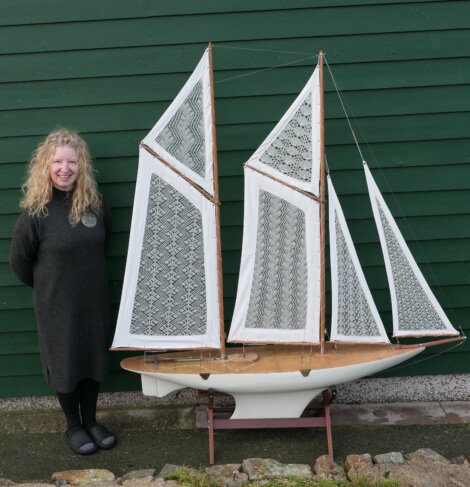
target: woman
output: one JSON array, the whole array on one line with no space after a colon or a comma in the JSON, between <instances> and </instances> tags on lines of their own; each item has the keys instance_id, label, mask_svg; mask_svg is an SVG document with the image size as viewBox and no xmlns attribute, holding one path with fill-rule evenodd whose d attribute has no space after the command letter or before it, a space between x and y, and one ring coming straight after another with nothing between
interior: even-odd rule
<instances>
[{"instance_id":1,"label":"woman","mask_svg":"<svg viewBox=\"0 0 470 487\"><path fill-rule=\"evenodd\" d=\"M105 271L105 250L110 234L110 223L107 210L98 192L87 145L78 133L63 128L49 134L36 150L29 165L28 179L23 186L24 197L19 205L24 209L14 228L10 259L11 268L23 283L33 288L41 361L46 379L56 392L67 422L65 437L71 448L79 454L87 455L96 452L98 448L109 449L116 445L116 437L96 421L96 406L100 384L106 377L109 324L109 305L108 288Z\"/></svg>"}]
</instances>

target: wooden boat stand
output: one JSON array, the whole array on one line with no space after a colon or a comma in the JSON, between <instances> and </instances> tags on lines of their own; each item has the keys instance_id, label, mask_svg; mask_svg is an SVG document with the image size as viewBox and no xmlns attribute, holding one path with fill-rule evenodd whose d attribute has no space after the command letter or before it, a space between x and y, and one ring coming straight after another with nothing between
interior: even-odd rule
<instances>
[{"instance_id":1,"label":"wooden boat stand","mask_svg":"<svg viewBox=\"0 0 470 487\"><path fill-rule=\"evenodd\" d=\"M211 389L205 391L197 390L198 397L207 397L208 401L207 406L207 424L209 439L209 464L214 465L214 430L229 429L252 429L275 428L326 428L326 444L329 457L333 460L333 445L330 414L330 406L336 395L336 389L329 389L323 390L323 403L312 409L308 408L304 414L309 413L308 415L298 418L269 418L247 419L230 419L226 418L228 411L230 415L233 410L229 411L225 408L214 408L214 397L218 395L227 395Z\"/></svg>"}]
</instances>

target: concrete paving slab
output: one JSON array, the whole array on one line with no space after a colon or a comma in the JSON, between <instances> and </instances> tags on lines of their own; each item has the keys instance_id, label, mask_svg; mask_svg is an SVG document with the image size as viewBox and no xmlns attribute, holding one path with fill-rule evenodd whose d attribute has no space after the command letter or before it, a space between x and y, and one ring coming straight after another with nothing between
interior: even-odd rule
<instances>
[{"instance_id":1,"label":"concrete paving slab","mask_svg":"<svg viewBox=\"0 0 470 487\"><path fill-rule=\"evenodd\" d=\"M62 414L57 410L11 411L0 412L0 478L9 478L16 481L35 480L48 481L54 471L76 469L101 468L110 470L118 477L132 470L151 468L159 470L167 463L196 467L208 465L208 430L196 428L195 408L186 406L152 408L102 408L99 412L99 419L118 435L118 447L109 451L101 451L89 457L81 457L70 450L64 440ZM340 462L352 453L382 454L392 451L410 452L422 448L430 448L449 458L470 454L470 428L468 403L439 404L424 405L420 404L334 405L333 437L336 461ZM325 435L322 429L300 429L278 430L259 430L215 431L215 451L217 463L240 463L243 459L253 457L272 458L284 463L311 463L326 452ZM420 421L425 424L410 424Z\"/></svg>"}]
</instances>

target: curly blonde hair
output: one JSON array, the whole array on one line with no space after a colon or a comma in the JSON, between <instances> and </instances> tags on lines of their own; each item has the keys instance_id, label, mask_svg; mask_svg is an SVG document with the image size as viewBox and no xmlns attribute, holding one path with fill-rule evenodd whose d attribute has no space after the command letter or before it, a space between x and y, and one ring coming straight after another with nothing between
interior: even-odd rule
<instances>
[{"instance_id":1,"label":"curly blonde hair","mask_svg":"<svg viewBox=\"0 0 470 487\"><path fill-rule=\"evenodd\" d=\"M101 198L97 188L97 184L94 175L91 158L87 144L77 132L61 128L50 133L38 146L34 153L30 162L26 181L22 186L23 196L19 207L28 209L30 215L44 216L48 214L46 205L51 201L53 192L53 185L50 175L50 167L57 147L68 146L76 151L78 160L78 173L73 192L71 208L69 214L69 220L72 225L76 225L84 213L91 210L99 215L101 208Z\"/></svg>"}]
</instances>

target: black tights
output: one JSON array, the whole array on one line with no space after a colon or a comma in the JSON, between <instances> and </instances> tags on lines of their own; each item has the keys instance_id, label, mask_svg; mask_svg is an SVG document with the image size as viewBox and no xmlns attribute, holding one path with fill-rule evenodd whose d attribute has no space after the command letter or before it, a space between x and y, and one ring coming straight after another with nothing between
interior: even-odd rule
<instances>
[{"instance_id":1,"label":"black tights","mask_svg":"<svg viewBox=\"0 0 470 487\"><path fill-rule=\"evenodd\" d=\"M65 393L57 392L60 405L66 417L68 431L69 430L83 425L88 428L96 424L96 409L100 383L90 379L86 379L77 383L76 389L69 393Z\"/></svg>"}]
</instances>

